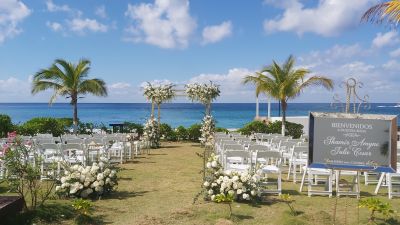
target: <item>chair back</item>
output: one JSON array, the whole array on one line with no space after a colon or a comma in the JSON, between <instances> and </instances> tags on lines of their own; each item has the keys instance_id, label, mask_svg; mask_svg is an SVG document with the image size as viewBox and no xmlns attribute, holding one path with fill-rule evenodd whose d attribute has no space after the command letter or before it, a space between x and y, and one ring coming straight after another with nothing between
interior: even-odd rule
<instances>
[{"instance_id":1,"label":"chair back","mask_svg":"<svg viewBox=\"0 0 400 225\"><path fill-rule=\"evenodd\" d=\"M77 138L73 138L71 139L66 139L64 140L66 144L84 144L84 139Z\"/></svg>"},{"instance_id":2,"label":"chair back","mask_svg":"<svg viewBox=\"0 0 400 225\"><path fill-rule=\"evenodd\" d=\"M244 147L242 145L236 144L227 144L223 146L224 150L227 151L237 151L244 150Z\"/></svg>"},{"instance_id":3,"label":"chair back","mask_svg":"<svg viewBox=\"0 0 400 225\"><path fill-rule=\"evenodd\" d=\"M254 145L250 145L248 149L248 151L254 151L252 152L259 151L270 151L270 148L268 146L255 144Z\"/></svg>"}]
</instances>

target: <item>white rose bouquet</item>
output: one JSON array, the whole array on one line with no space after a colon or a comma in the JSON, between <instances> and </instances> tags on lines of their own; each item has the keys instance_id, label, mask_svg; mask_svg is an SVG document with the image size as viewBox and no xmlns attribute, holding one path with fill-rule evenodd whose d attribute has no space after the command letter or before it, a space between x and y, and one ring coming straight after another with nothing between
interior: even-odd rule
<instances>
[{"instance_id":1,"label":"white rose bouquet","mask_svg":"<svg viewBox=\"0 0 400 225\"><path fill-rule=\"evenodd\" d=\"M217 194L232 195L235 201L241 200L248 201L254 200L258 198L259 194L259 188L258 183L260 179L260 176L256 174L251 174L247 172L243 172L239 173L237 172L223 171L218 156L212 154L207 163L206 166L209 175L203 185L205 189L206 194L206 198L214 202Z\"/></svg>"},{"instance_id":2,"label":"white rose bouquet","mask_svg":"<svg viewBox=\"0 0 400 225\"><path fill-rule=\"evenodd\" d=\"M148 141L149 141L152 148L158 148L160 145L160 133L158 127L158 122L153 118L149 118L144 126L144 130L143 135L144 133L144 138Z\"/></svg>"},{"instance_id":3,"label":"white rose bouquet","mask_svg":"<svg viewBox=\"0 0 400 225\"><path fill-rule=\"evenodd\" d=\"M214 146L214 140L215 126L215 122L212 116L208 115L207 115L203 118L202 123L202 125L200 131L201 131L202 143L203 144L206 146Z\"/></svg>"},{"instance_id":4,"label":"white rose bouquet","mask_svg":"<svg viewBox=\"0 0 400 225\"><path fill-rule=\"evenodd\" d=\"M92 166L87 166L85 167L81 165L65 166L64 176L62 176L60 180L61 184L56 187L56 192L57 194L69 197L73 196L80 198L97 197L102 196L111 192L116 188L117 184L117 171L112 168L107 158L101 156L99 163L93 163Z\"/></svg>"}]
</instances>

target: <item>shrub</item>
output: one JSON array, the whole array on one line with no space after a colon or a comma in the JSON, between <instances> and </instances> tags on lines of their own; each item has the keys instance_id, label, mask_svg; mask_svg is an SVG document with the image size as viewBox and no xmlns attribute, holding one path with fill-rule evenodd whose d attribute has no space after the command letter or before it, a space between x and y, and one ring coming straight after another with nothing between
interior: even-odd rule
<instances>
[{"instance_id":1,"label":"shrub","mask_svg":"<svg viewBox=\"0 0 400 225\"><path fill-rule=\"evenodd\" d=\"M188 139L195 142L198 142L200 137L201 137L201 124L194 124L187 129L188 133Z\"/></svg>"},{"instance_id":2,"label":"shrub","mask_svg":"<svg viewBox=\"0 0 400 225\"><path fill-rule=\"evenodd\" d=\"M253 133L275 133L280 134L281 132L281 127L282 123L281 121L277 121L267 124L264 123L260 121L252 121L244 126L244 127L238 130L240 132L245 135L249 135ZM304 126L300 124L293 123L286 121L286 131L285 135L288 135L293 137L294 138L299 138L303 133L303 128Z\"/></svg>"},{"instance_id":3,"label":"shrub","mask_svg":"<svg viewBox=\"0 0 400 225\"><path fill-rule=\"evenodd\" d=\"M166 140L171 141L175 141L177 140L177 136L175 132L171 127L171 126L165 123L162 123L160 126L160 135Z\"/></svg>"},{"instance_id":4,"label":"shrub","mask_svg":"<svg viewBox=\"0 0 400 225\"><path fill-rule=\"evenodd\" d=\"M6 137L8 132L9 132L13 131L13 127L14 128L10 117L8 115L0 114L0 138L2 137Z\"/></svg>"},{"instance_id":5,"label":"shrub","mask_svg":"<svg viewBox=\"0 0 400 225\"><path fill-rule=\"evenodd\" d=\"M78 130L77 130L79 134L93 134L93 130L95 127L93 123L83 123L79 122L78 125Z\"/></svg>"},{"instance_id":6,"label":"shrub","mask_svg":"<svg viewBox=\"0 0 400 225\"><path fill-rule=\"evenodd\" d=\"M60 135L65 133L65 131L66 119L59 119L53 118L41 117L39 118L34 118L28 121L17 127L17 130L19 134L33 136L39 133L50 133L54 136L60 136Z\"/></svg>"},{"instance_id":7,"label":"shrub","mask_svg":"<svg viewBox=\"0 0 400 225\"><path fill-rule=\"evenodd\" d=\"M238 131L244 135L249 135L253 133L269 133L268 130L268 126L264 123L260 121L253 121L249 123L248 123L242 128L238 130Z\"/></svg>"},{"instance_id":8,"label":"shrub","mask_svg":"<svg viewBox=\"0 0 400 225\"><path fill-rule=\"evenodd\" d=\"M177 127L175 131L177 139L180 140L187 140L188 136L188 132L186 128L182 126L178 126L180 127Z\"/></svg>"},{"instance_id":9,"label":"shrub","mask_svg":"<svg viewBox=\"0 0 400 225\"><path fill-rule=\"evenodd\" d=\"M126 133L130 133L134 131L136 131L136 134L137 132L139 136L142 136L143 134L143 130L144 128L142 124L133 123L129 122L124 122L124 127L123 132Z\"/></svg>"},{"instance_id":10,"label":"shrub","mask_svg":"<svg viewBox=\"0 0 400 225\"><path fill-rule=\"evenodd\" d=\"M43 159L37 154L32 154L31 148L26 146L33 144L30 142L24 142L18 137L17 137L15 132L11 132L8 137L8 144L1 149L6 155L2 158L7 171L4 178L11 192L17 192L24 200L24 208L27 210L36 210L38 207L43 205L45 201L49 199L55 184L54 180L56 171L56 163L55 163L49 167L54 169L47 171L47 177L51 179L44 181L38 179L41 175L41 163ZM21 159L30 159L29 161ZM28 201L30 207L28 207Z\"/></svg>"},{"instance_id":11,"label":"shrub","mask_svg":"<svg viewBox=\"0 0 400 225\"><path fill-rule=\"evenodd\" d=\"M215 127L215 132L221 132L228 133L229 131L229 130L225 128L217 127L216 129Z\"/></svg>"}]
</instances>

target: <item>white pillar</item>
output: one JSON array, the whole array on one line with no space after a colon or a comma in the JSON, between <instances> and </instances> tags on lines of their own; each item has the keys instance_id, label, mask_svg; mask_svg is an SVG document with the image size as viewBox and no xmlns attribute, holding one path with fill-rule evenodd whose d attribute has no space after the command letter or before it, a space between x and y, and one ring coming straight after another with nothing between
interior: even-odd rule
<instances>
[{"instance_id":1,"label":"white pillar","mask_svg":"<svg viewBox=\"0 0 400 225\"><path fill-rule=\"evenodd\" d=\"M260 117L259 116L259 99L257 95L256 97L256 118Z\"/></svg>"},{"instance_id":2,"label":"white pillar","mask_svg":"<svg viewBox=\"0 0 400 225\"><path fill-rule=\"evenodd\" d=\"M272 97L268 96L268 119L272 118L271 117L271 98Z\"/></svg>"}]
</instances>

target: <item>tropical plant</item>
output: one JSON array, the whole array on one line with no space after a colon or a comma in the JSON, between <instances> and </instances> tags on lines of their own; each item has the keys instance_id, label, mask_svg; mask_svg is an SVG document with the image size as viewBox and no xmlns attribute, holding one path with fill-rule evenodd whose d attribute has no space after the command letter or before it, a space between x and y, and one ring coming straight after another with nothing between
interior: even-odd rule
<instances>
[{"instance_id":1,"label":"tropical plant","mask_svg":"<svg viewBox=\"0 0 400 225\"><path fill-rule=\"evenodd\" d=\"M75 220L76 224L93 224L91 215L93 210L93 205L90 201L82 199L75 199L73 202L72 206L77 213Z\"/></svg>"},{"instance_id":2,"label":"tropical plant","mask_svg":"<svg viewBox=\"0 0 400 225\"><path fill-rule=\"evenodd\" d=\"M18 193L24 200L24 206L25 210L35 210L42 205L50 198L55 186L56 169L57 167L55 162L49 167L51 168L46 175L51 179L44 181L40 181L41 171L41 167L43 160L41 156L35 152L33 143L29 141L25 142L17 136L16 132L11 132L8 136L7 145L3 146L1 150L6 154L2 158L4 165L7 169L4 179L10 189L9 191Z\"/></svg>"},{"instance_id":3,"label":"tropical plant","mask_svg":"<svg viewBox=\"0 0 400 225\"><path fill-rule=\"evenodd\" d=\"M359 208L367 208L370 212L369 222L374 222L376 217L375 213L380 213L384 216L387 217L392 214L394 213L394 211L389 203L385 203L380 200L381 199L373 198L367 198L359 201Z\"/></svg>"},{"instance_id":4,"label":"tropical plant","mask_svg":"<svg viewBox=\"0 0 400 225\"><path fill-rule=\"evenodd\" d=\"M193 142L198 142L200 137L202 136L201 129L202 125L200 124L194 124L190 126L187 130L188 136L188 140L195 141Z\"/></svg>"},{"instance_id":5,"label":"tropical plant","mask_svg":"<svg viewBox=\"0 0 400 225\"><path fill-rule=\"evenodd\" d=\"M54 102L59 95L70 99L70 103L73 108L73 118L74 132L76 135L78 123L78 112L77 107L78 99L84 97L80 95L92 94L96 96L107 96L107 89L104 81L100 79L87 79L90 69L90 61L85 59L80 60L77 64L73 64L62 59L56 59L54 63L49 68L41 70L34 75L31 92L34 94L49 89L53 89L54 93L50 99L50 104Z\"/></svg>"},{"instance_id":6,"label":"tropical plant","mask_svg":"<svg viewBox=\"0 0 400 225\"><path fill-rule=\"evenodd\" d=\"M7 115L0 114L0 138L2 137L6 137L8 132L11 132L13 129L13 125L10 117Z\"/></svg>"},{"instance_id":7,"label":"tropical plant","mask_svg":"<svg viewBox=\"0 0 400 225\"><path fill-rule=\"evenodd\" d=\"M293 216L297 216L297 212L292 204L294 201L290 195L291 194L281 194L281 197L280 195L281 200L287 204L290 209L291 213Z\"/></svg>"},{"instance_id":8,"label":"tropical plant","mask_svg":"<svg viewBox=\"0 0 400 225\"><path fill-rule=\"evenodd\" d=\"M24 135L33 136L40 133L49 133L53 135L54 136L59 136L65 133L65 129L67 128L68 123L65 118L60 119L48 117L39 117L37 118L33 118L20 125L16 127L19 134Z\"/></svg>"},{"instance_id":9,"label":"tropical plant","mask_svg":"<svg viewBox=\"0 0 400 225\"><path fill-rule=\"evenodd\" d=\"M389 25L390 26L397 26L400 21L400 0L391 0L386 2L380 3L368 9L363 15L361 19L363 21L378 23L385 23Z\"/></svg>"},{"instance_id":10,"label":"tropical plant","mask_svg":"<svg viewBox=\"0 0 400 225\"><path fill-rule=\"evenodd\" d=\"M255 89L261 91L274 98L280 101L282 112L282 119L283 125L280 133L285 136L285 128L287 104L289 100L299 96L306 87L313 86L322 86L329 90L333 88L333 81L327 77L321 76L312 76L306 79L306 75L310 74L310 70L303 68L295 69L295 59L293 56L289 56L287 60L281 65L274 61L272 64L264 68L259 72L254 75L249 75L244 78L243 83L254 83L258 86L261 86Z\"/></svg>"},{"instance_id":11,"label":"tropical plant","mask_svg":"<svg viewBox=\"0 0 400 225\"><path fill-rule=\"evenodd\" d=\"M178 126L175 130L176 135L178 140L184 141L182 140L187 140L188 136L188 132L186 128L182 126Z\"/></svg>"}]
</instances>

